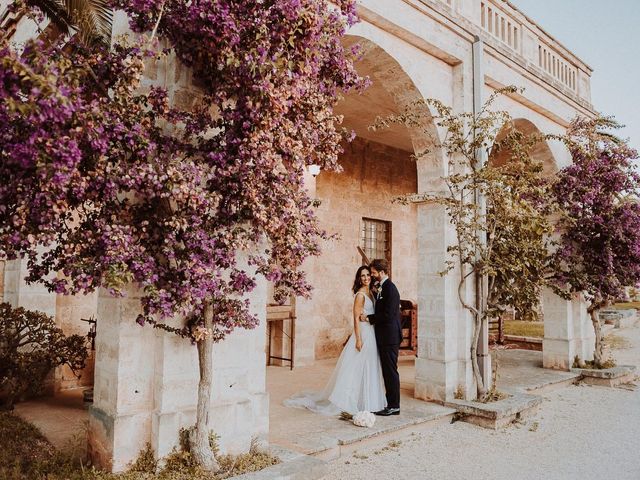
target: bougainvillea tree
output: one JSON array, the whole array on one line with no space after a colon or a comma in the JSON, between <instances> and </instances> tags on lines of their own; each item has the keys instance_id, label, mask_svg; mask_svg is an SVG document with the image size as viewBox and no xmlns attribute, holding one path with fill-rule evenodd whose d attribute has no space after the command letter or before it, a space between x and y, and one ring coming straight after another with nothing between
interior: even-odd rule
<instances>
[{"instance_id":1,"label":"bougainvillea tree","mask_svg":"<svg viewBox=\"0 0 640 480\"><path fill-rule=\"evenodd\" d=\"M625 286L636 286L640 281L640 208L639 197L640 177L634 168L634 160L638 158L638 153L622 141L606 132L617 125L609 118L584 119L579 117L572 122L566 136L566 142L571 152L573 163L560 171L557 182L554 186L555 197L562 210L558 228L560 236L560 242L553 264L557 269L554 274L557 286L567 294L582 291L589 303L588 310L596 333L594 363L598 369L603 365L603 343L600 323L598 317L599 310L624 295Z\"/></svg>"},{"instance_id":2,"label":"bougainvillea tree","mask_svg":"<svg viewBox=\"0 0 640 480\"><path fill-rule=\"evenodd\" d=\"M212 345L236 328L250 328L257 325L246 298L260 274L276 284L276 296L307 295L311 289L298 267L308 255L318 254L320 240L327 237L315 218L313 200L307 195L304 183L305 167L314 163L327 170L339 170L340 143L346 136L331 108L342 91L366 86L352 66L353 51L344 51L339 39L356 19L354 1L272 0L245 2L230 0L135 0L115 3L129 14L132 29L142 35L140 40L114 44L109 51L96 46L89 50L77 42L46 47L32 40L19 55L4 37L0 46L0 234L0 253L4 258L26 258L30 281L42 282L58 293L73 294L105 287L117 296L130 281L142 289L140 324L151 324L192 339L197 345L200 370L196 427L191 430L191 446L197 462L214 471L218 465L208 446L208 422L212 372ZM146 63L161 55L171 55L194 71L201 93L189 110L176 108L162 85L139 89ZM177 316L187 318L184 328L170 328L162 320ZM154 35L168 46L158 53L152 49ZM239 252L246 252L249 269L239 263Z\"/></svg>"},{"instance_id":3,"label":"bougainvillea tree","mask_svg":"<svg viewBox=\"0 0 640 480\"><path fill-rule=\"evenodd\" d=\"M508 112L492 110L492 106L498 96L516 91L516 87L508 87L494 93L478 113L457 113L437 100L427 99L412 106L403 114L379 120L375 127L382 127L393 122L421 129L429 137L431 122L443 128L444 136L441 141L434 139L432 149L439 149L448 159L447 171L438 190L408 197L413 201L424 201L444 206L455 231L455 241L447 248L451 256L441 274L458 274L458 295L461 305L471 314L473 325L470 354L478 398L487 399L493 392L489 385L490 379L482 379L477 358L478 342L481 330L488 319L497 317L510 308L523 312L533 311L537 308L542 287L545 283L545 268L548 260L547 239L551 229L549 221L549 184L543 176L542 164L531 156L532 149L545 137L525 134L515 129ZM468 299L469 285L481 281L486 285L478 302ZM479 155L488 158L499 153L504 163L479 162Z\"/></svg>"}]
</instances>

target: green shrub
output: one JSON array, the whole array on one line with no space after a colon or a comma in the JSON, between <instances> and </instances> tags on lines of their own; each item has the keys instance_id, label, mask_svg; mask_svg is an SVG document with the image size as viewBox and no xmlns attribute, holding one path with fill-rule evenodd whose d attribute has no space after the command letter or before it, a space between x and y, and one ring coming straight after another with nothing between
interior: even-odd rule
<instances>
[{"instance_id":1,"label":"green shrub","mask_svg":"<svg viewBox=\"0 0 640 480\"><path fill-rule=\"evenodd\" d=\"M84 368L87 354L86 338L79 335L65 336L61 329L56 326L53 318L41 312L30 311L20 307L14 309L7 303L0 303L0 393L2 397L0 404L4 409L12 409L15 401L25 394L35 394L41 391L46 377L53 368L62 365L68 365L74 373Z\"/></svg>"}]
</instances>

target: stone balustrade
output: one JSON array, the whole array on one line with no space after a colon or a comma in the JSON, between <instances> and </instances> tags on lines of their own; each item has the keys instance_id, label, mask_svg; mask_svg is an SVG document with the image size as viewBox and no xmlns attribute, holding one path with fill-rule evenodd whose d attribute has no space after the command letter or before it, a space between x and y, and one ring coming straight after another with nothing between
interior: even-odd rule
<instances>
[{"instance_id":1,"label":"stone balustrade","mask_svg":"<svg viewBox=\"0 0 640 480\"><path fill-rule=\"evenodd\" d=\"M504 0L481 0L479 24L483 31L487 33L505 47L526 61L527 65L534 68L538 74L568 93L575 95L584 100L590 102L590 77L592 69L546 32L536 23L509 2Z\"/></svg>"}]
</instances>

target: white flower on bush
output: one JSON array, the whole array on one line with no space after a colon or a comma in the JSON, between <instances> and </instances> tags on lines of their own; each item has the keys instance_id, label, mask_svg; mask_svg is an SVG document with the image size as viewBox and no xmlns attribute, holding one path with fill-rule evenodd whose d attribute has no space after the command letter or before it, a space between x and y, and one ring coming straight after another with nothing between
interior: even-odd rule
<instances>
[{"instance_id":1,"label":"white flower on bush","mask_svg":"<svg viewBox=\"0 0 640 480\"><path fill-rule=\"evenodd\" d=\"M373 413L366 411L361 411L352 416L352 423L357 426L370 428L374 426L375 422L375 416Z\"/></svg>"}]
</instances>

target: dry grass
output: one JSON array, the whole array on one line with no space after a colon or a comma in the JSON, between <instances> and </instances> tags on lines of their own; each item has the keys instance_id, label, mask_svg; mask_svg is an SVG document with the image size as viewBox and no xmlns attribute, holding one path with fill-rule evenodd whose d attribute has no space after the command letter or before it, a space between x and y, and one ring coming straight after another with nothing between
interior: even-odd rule
<instances>
[{"instance_id":1,"label":"dry grass","mask_svg":"<svg viewBox=\"0 0 640 480\"><path fill-rule=\"evenodd\" d=\"M508 335L539 338L544 338L544 322L515 321L505 321L504 326L504 333Z\"/></svg>"},{"instance_id":2,"label":"dry grass","mask_svg":"<svg viewBox=\"0 0 640 480\"><path fill-rule=\"evenodd\" d=\"M478 403L484 403L484 404L488 403L497 402L504 399L509 398L511 395L501 391L497 390L494 385L487 393L484 398L477 400Z\"/></svg>"},{"instance_id":3,"label":"dry grass","mask_svg":"<svg viewBox=\"0 0 640 480\"><path fill-rule=\"evenodd\" d=\"M636 309L640 310L640 301L635 301L637 302L629 302L617 303L612 306L617 309L623 309L621 310L628 309Z\"/></svg>"},{"instance_id":4,"label":"dry grass","mask_svg":"<svg viewBox=\"0 0 640 480\"><path fill-rule=\"evenodd\" d=\"M632 345L627 338L621 336L614 333L609 333L604 339L604 345L612 349L627 349L632 347Z\"/></svg>"},{"instance_id":5,"label":"dry grass","mask_svg":"<svg viewBox=\"0 0 640 480\"><path fill-rule=\"evenodd\" d=\"M173 453L161 470L149 445L143 450L127 472L115 474L97 471L82 464L77 457L77 451L61 452L56 450L37 428L15 415L8 413L0 413L0 479L6 480L221 480L244 473L256 471L278 463L279 459L259 450L255 442L248 453L237 455L217 455L222 471L217 474L212 474L201 470L192 464L189 453L182 451ZM211 448L216 451L215 445Z\"/></svg>"}]
</instances>

